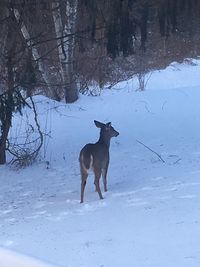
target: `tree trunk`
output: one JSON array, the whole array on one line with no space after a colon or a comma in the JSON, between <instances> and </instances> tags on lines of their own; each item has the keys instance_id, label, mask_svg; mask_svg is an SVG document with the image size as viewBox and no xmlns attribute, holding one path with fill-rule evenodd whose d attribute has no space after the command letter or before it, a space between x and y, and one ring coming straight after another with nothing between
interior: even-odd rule
<instances>
[{"instance_id":1,"label":"tree trunk","mask_svg":"<svg viewBox=\"0 0 200 267\"><path fill-rule=\"evenodd\" d=\"M4 120L2 122L1 128L0 147L0 163L1 165L6 163L6 144L9 132L11 126L12 114L12 109L10 105L8 104L12 102L12 96L14 84L13 69L12 61L12 57L11 54L8 58L7 64L7 68L8 86L8 90L7 99L6 112ZM13 50L9 51L12 55Z\"/></svg>"},{"instance_id":2,"label":"tree trunk","mask_svg":"<svg viewBox=\"0 0 200 267\"><path fill-rule=\"evenodd\" d=\"M59 58L61 71L62 83L66 103L70 103L75 102L78 98L78 91L74 73L74 66L73 68L74 60L75 33L77 6L77 0L71 1L66 1L66 12L63 16L63 12L61 12L59 2L52 2L53 17L57 41Z\"/></svg>"},{"instance_id":3,"label":"tree trunk","mask_svg":"<svg viewBox=\"0 0 200 267\"><path fill-rule=\"evenodd\" d=\"M13 61L13 55L15 54L16 46L15 40L16 34L12 27L13 20L12 19L12 15L9 9L7 9L5 5L4 7L4 11L7 16L7 22L5 26L7 30L7 32L3 41L3 43L1 47L3 50L1 51L4 56L6 54L5 49L6 47L7 52L7 56L5 62L5 68L7 72L7 88L5 110L5 114L1 117L0 136L0 163L1 165L6 163L6 144L9 132L11 126L12 116L12 106L11 108L13 90L14 86L14 82Z\"/></svg>"},{"instance_id":4,"label":"tree trunk","mask_svg":"<svg viewBox=\"0 0 200 267\"><path fill-rule=\"evenodd\" d=\"M48 71L49 71L45 66L40 58L40 55L37 48L34 46L32 46L32 42L31 37L24 23L22 23L21 26L21 32L23 36L27 43L28 48L32 51L33 59L38 62L38 67L44 81L48 89L49 94L52 99L58 100L58 97L53 87L52 89L50 85L51 83L48 75ZM16 9L14 9L15 18L19 24L20 18L20 14L18 10Z\"/></svg>"},{"instance_id":5,"label":"tree trunk","mask_svg":"<svg viewBox=\"0 0 200 267\"><path fill-rule=\"evenodd\" d=\"M73 81L73 75L71 75L72 77L72 81L71 79L69 84L66 84L65 91L65 99L66 103L71 103L75 102L78 98L78 92L77 85L75 81L74 79Z\"/></svg>"},{"instance_id":6,"label":"tree trunk","mask_svg":"<svg viewBox=\"0 0 200 267\"><path fill-rule=\"evenodd\" d=\"M74 60L75 40L75 35L77 19L77 11L78 1L76 0L69 0L67 1L66 10L66 15L68 19L66 24L65 27L65 32L71 34L72 34L72 36L68 38L68 45L66 42L67 47L66 51L68 52L68 58L67 71L66 76L68 77L68 81L70 81L66 84L65 91L65 99L67 103L71 103L76 101L78 98L78 91L77 84L75 80L74 69Z\"/></svg>"},{"instance_id":7,"label":"tree trunk","mask_svg":"<svg viewBox=\"0 0 200 267\"><path fill-rule=\"evenodd\" d=\"M5 164L6 162L6 143L8 135L11 125L11 118L9 113L6 119L6 122L4 126L2 126L2 134L0 140L0 165Z\"/></svg>"}]
</instances>

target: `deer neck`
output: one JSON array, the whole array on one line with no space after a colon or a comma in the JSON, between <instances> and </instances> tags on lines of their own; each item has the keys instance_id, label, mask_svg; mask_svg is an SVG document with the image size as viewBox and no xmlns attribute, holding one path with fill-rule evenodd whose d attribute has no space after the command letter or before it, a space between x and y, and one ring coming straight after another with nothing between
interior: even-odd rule
<instances>
[{"instance_id":1,"label":"deer neck","mask_svg":"<svg viewBox=\"0 0 200 267\"><path fill-rule=\"evenodd\" d=\"M108 147L109 150L110 144L110 139L112 138L108 137L107 137L102 134L101 133L98 141L98 143L103 144Z\"/></svg>"}]
</instances>

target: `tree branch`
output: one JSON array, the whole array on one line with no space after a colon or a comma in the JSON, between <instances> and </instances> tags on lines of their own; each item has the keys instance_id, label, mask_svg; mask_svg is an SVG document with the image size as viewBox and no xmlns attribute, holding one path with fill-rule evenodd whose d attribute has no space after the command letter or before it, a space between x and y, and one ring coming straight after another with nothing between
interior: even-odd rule
<instances>
[{"instance_id":1,"label":"tree branch","mask_svg":"<svg viewBox=\"0 0 200 267\"><path fill-rule=\"evenodd\" d=\"M159 160L160 159L164 164L165 162L161 156L161 155L157 153L157 152L153 150L149 147L140 141L138 140L136 140L138 143L142 145L149 150L158 156Z\"/></svg>"}]
</instances>

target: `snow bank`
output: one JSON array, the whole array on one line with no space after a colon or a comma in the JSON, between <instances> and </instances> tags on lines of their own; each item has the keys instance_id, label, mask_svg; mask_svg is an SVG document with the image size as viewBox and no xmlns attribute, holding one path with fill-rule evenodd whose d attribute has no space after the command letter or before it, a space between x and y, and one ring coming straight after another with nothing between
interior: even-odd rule
<instances>
[{"instance_id":1,"label":"snow bank","mask_svg":"<svg viewBox=\"0 0 200 267\"><path fill-rule=\"evenodd\" d=\"M6 250L2 248L0 248L0 266L3 267L52 267L54 266L50 265L47 264L26 256L18 254L12 251Z\"/></svg>"}]
</instances>

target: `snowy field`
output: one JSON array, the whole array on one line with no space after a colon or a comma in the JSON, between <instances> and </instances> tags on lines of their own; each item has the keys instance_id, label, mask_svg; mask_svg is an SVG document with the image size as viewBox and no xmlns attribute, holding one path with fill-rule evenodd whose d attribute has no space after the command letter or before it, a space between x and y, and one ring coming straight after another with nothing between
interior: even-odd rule
<instances>
[{"instance_id":1,"label":"snowy field","mask_svg":"<svg viewBox=\"0 0 200 267\"><path fill-rule=\"evenodd\" d=\"M200 261L200 72L200 61L194 59L192 63L187 61L183 64L174 63L164 70L152 73L145 92L138 92L136 80L119 83L111 90L107 90L97 97L83 96L74 104L68 105L50 100L41 96L36 96L37 108L42 128L49 132L51 137L45 147L46 159L25 169L15 170L9 166L0 166L0 246L9 250L21 253L60 267L200 267ZM85 203L80 205L80 179L78 159L80 149L88 142L95 142L99 136L99 131L94 124L94 119L104 122L110 121L120 135L111 141L110 154L111 158L108 175L108 192L102 192L105 198L101 201L94 190L93 175L89 176L85 192ZM21 115L15 115L11 135L17 134L22 121ZM161 156L164 162L155 154L138 142L143 143ZM30 109L23 112L31 119Z\"/></svg>"}]
</instances>

